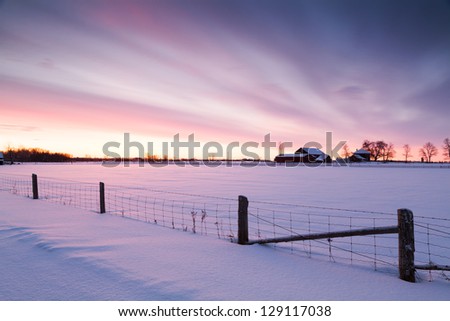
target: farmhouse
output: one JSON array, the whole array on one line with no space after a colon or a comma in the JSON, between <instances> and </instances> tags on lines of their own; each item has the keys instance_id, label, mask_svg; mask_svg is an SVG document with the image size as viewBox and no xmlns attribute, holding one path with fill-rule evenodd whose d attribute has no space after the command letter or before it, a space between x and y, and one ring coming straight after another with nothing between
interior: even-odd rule
<instances>
[{"instance_id":1,"label":"farmhouse","mask_svg":"<svg viewBox=\"0 0 450 321\"><path fill-rule=\"evenodd\" d=\"M356 150L350 158L349 158L351 162L363 162L370 161L370 157L371 153L368 151L364 149L358 149L360 150Z\"/></svg>"},{"instance_id":2,"label":"farmhouse","mask_svg":"<svg viewBox=\"0 0 450 321\"><path fill-rule=\"evenodd\" d=\"M4 157L2 152L0 152L0 165L3 165L4 163Z\"/></svg>"},{"instance_id":3,"label":"farmhouse","mask_svg":"<svg viewBox=\"0 0 450 321\"><path fill-rule=\"evenodd\" d=\"M281 154L275 157L275 162L282 163L301 163L299 162L306 163L331 163L331 157L320 150L316 148L310 148L302 147L297 150L294 154Z\"/></svg>"}]
</instances>

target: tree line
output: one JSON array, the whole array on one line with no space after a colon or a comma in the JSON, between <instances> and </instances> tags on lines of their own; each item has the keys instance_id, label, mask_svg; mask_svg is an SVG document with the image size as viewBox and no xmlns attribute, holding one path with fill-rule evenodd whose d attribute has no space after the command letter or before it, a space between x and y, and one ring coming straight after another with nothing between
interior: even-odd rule
<instances>
[{"instance_id":1,"label":"tree line","mask_svg":"<svg viewBox=\"0 0 450 321\"><path fill-rule=\"evenodd\" d=\"M72 160L72 155L64 153L51 152L40 148L12 148L8 147L4 153L4 160L12 164L16 162L66 162Z\"/></svg>"},{"instance_id":2,"label":"tree line","mask_svg":"<svg viewBox=\"0 0 450 321\"><path fill-rule=\"evenodd\" d=\"M396 156L396 151L392 143L387 143L382 140L376 141L364 140L362 144L361 148L370 152L370 159L374 161L388 161L392 160ZM438 155L439 151L437 147L431 142L426 142L419 150L419 156L422 162L432 162L432 158ZM443 141L442 150L442 154L445 160L450 160L450 139L446 137ZM413 156L411 148L409 144L405 144L402 148L405 163ZM343 155L346 159L351 156L351 153L348 146L346 144L343 148Z\"/></svg>"},{"instance_id":3,"label":"tree line","mask_svg":"<svg viewBox=\"0 0 450 321\"><path fill-rule=\"evenodd\" d=\"M73 158L71 154L63 153L51 152L47 150L39 148L13 148L9 147L3 152L5 162L8 162L12 164L16 162L63 162L74 161L103 160L99 158L93 158L89 157L85 158ZM376 141L364 140L361 146L361 148L370 152L370 159L374 161L391 161L395 157L396 153L393 143L387 143L382 140ZM422 162L432 162L433 157L437 156L439 152L438 148L431 142L426 142L419 150L419 156ZM445 160L450 161L450 138L443 139L442 154ZM405 144L402 148L404 159L406 163L413 156L411 148L409 144ZM343 158L349 158L352 154L347 144L343 146Z\"/></svg>"}]
</instances>

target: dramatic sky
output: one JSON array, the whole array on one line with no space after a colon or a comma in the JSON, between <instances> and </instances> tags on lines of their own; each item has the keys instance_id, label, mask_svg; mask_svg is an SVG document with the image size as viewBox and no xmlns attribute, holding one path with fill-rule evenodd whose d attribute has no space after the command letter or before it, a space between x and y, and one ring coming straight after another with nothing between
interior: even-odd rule
<instances>
[{"instance_id":1,"label":"dramatic sky","mask_svg":"<svg viewBox=\"0 0 450 321\"><path fill-rule=\"evenodd\" d=\"M81 156L88 155L103 156L102 147L108 140L123 143L123 133L130 133L131 139L144 143L153 141L157 147L163 141L171 142L176 133L183 141L193 132L198 142L216 141L222 143L254 141L260 143L269 132L273 141L292 141L297 148L310 140L325 144L325 132L333 132L334 143L345 139L353 150L365 139L393 142L401 159L401 146L407 143L413 146L413 155L418 158L417 148L429 140L440 147L444 138L450 136L450 0L379 0L375 1L353 0L254 0L104 0L0 0L0 149L10 146L40 147Z\"/></svg>"}]
</instances>

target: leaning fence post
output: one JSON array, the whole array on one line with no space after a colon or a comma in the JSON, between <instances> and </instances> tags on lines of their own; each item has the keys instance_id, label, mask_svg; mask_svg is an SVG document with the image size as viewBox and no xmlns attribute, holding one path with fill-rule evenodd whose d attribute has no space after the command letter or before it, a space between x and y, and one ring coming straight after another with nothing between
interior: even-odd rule
<instances>
[{"instance_id":1,"label":"leaning fence post","mask_svg":"<svg viewBox=\"0 0 450 321\"><path fill-rule=\"evenodd\" d=\"M244 245L248 243L249 240L248 235L248 201L247 197L243 196L240 195L238 199L239 204L238 211L238 244Z\"/></svg>"},{"instance_id":2,"label":"leaning fence post","mask_svg":"<svg viewBox=\"0 0 450 321\"><path fill-rule=\"evenodd\" d=\"M39 199L38 188L38 181L37 176L36 174L32 174L32 185L33 199Z\"/></svg>"},{"instance_id":3,"label":"leaning fence post","mask_svg":"<svg viewBox=\"0 0 450 321\"><path fill-rule=\"evenodd\" d=\"M398 237L399 241L399 273L401 279L410 282L415 282L414 252L415 251L414 232L414 226L413 213L408 209L398 209L398 225L399 233Z\"/></svg>"},{"instance_id":4,"label":"leaning fence post","mask_svg":"<svg viewBox=\"0 0 450 321\"><path fill-rule=\"evenodd\" d=\"M104 213L106 212L105 199L105 186L103 182L101 182L99 183L100 187L100 213Z\"/></svg>"}]
</instances>

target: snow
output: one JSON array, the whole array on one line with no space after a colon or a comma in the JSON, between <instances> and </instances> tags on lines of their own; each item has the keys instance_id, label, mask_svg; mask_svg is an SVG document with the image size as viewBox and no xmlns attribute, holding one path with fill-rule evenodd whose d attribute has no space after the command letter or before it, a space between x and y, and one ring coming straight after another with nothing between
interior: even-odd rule
<instances>
[{"instance_id":1,"label":"snow","mask_svg":"<svg viewBox=\"0 0 450 321\"><path fill-rule=\"evenodd\" d=\"M368 268L304 257L269 246L256 245L242 246L223 239L170 229L152 224L52 203L42 200L34 200L0 191L0 256L2 260L0 267L0 300L450 300L450 284L443 279L423 280L413 284L402 281L395 275ZM409 207L418 215L448 218L450 173L448 169L426 168L278 168L177 167L173 165L162 168L132 166L128 167L106 168L94 164L60 165L37 165L3 166L0 170L0 175L21 175L27 178L32 172L44 177L91 182L103 181L108 185L136 186L202 194L235 198L239 193L248 196L250 200L260 200L366 209L395 212L398 207ZM298 182L307 181L307 186Z\"/></svg>"},{"instance_id":2,"label":"snow","mask_svg":"<svg viewBox=\"0 0 450 321\"><path fill-rule=\"evenodd\" d=\"M353 153L356 154L370 154L370 152L364 149L360 149L358 150L357 150Z\"/></svg>"},{"instance_id":3,"label":"snow","mask_svg":"<svg viewBox=\"0 0 450 321\"><path fill-rule=\"evenodd\" d=\"M303 148L298 149L296 153L301 153L303 152L307 154L314 155L323 155L324 153L320 150L316 148L307 148L303 147Z\"/></svg>"}]
</instances>

